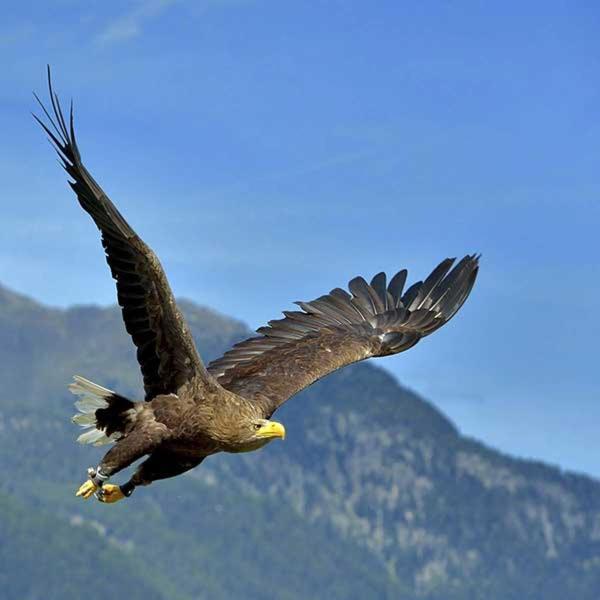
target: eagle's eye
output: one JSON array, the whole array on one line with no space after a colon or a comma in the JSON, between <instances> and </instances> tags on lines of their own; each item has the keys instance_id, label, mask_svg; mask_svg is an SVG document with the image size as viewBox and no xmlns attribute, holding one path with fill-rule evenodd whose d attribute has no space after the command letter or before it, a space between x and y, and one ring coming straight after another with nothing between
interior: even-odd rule
<instances>
[{"instance_id":1,"label":"eagle's eye","mask_svg":"<svg viewBox=\"0 0 600 600\"><path fill-rule=\"evenodd\" d=\"M259 423L255 423L254 425L254 429L257 430L258 430L263 426Z\"/></svg>"}]
</instances>

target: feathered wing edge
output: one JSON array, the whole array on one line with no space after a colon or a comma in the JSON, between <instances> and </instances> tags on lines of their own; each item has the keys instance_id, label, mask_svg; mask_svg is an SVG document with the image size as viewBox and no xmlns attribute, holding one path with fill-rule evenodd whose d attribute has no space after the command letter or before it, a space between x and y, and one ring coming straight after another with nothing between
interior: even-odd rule
<instances>
[{"instance_id":1,"label":"feathered wing edge","mask_svg":"<svg viewBox=\"0 0 600 600\"><path fill-rule=\"evenodd\" d=\"M298 342L308 336L313 336L326 329L350 330L363 333L367 338L378 334L382 343L378 356L393 354L407 349L446 323L455 315L467 298L475 282L480 255L466 255L452 268L456 259L446 259L439 264L424 281L419 281L404 291L407 275L406 269L398 272L388 283L384 272L376 274L369 284L360 276L349 281L349 293L341 288L335 288L329 293L309 302L296 302L303 311L284 311L285 318L269 321L268 325L257 330L260 336L248 339L237 344L222 357L210 363L207 370L226 387L228 380L235 379L236 370L247 372L243 367L248 367L266 352Z\"/></svg>"},{"instance_id":2,"label":"feathered wing edge","mask_svg":"<svg viewBox=\"0 0 600 600\"><path fill-rule=\"evenodd\" d=\"M47 66L48 89L53 117L34 91L34 96L47 119L50 126L46 125L36 114L32 113L33 117L44 130L57 153L61 164L65 170L74 181L69 182L83 208L89 213L102 231L111 232L126 239L133 237L135 233L124 218L83 165L75 134L74 123L73 102L70 103L68 126L58 96L54 91L52 85L50 67Z\"/></svg>"}]
</instances>

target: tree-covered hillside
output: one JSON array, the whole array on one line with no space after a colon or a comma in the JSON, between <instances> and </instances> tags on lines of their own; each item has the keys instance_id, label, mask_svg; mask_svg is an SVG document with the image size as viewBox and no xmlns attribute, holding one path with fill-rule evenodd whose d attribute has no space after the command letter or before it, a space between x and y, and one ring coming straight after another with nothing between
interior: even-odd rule
<instances>
[{"instance_id":1,"label":"tree-covered hillside","mask_svg":"<svg viewBox=\"0 0 600 600\"><path fill-rule=\"evenodd\" d=\"M369 364L354 366L323 380L284 406L276 417L286 425L289 438L250 455L210 457L193 473L140 490L128 501L113 506L76 499L72 493L85 477L85 467L96 464L102 451L74 444L76 429L70 422L73 399L65 388L74 373L80 374L132 397L141 397L140 376L117 308L77 307L65 311L50 309L0 287L0 519L0 585L6 598L101 598L112 592L147 598L213 599L388 598L443 600L490 599L597 599L600 586L600 484L588 478L564 473L542 464L512 459L464 437L433 406L401 386L385 372ZM203 355L208 361L248 333L243 325L185 301L184 309Z\"/></svg>"}]
</instances>

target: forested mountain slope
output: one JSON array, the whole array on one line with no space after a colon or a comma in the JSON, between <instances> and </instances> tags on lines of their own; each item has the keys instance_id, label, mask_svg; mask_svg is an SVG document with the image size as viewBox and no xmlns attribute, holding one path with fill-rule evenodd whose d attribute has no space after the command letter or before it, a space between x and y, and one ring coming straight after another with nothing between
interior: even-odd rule
<instances>
[{"instance_id":1,"label":"forested mountain slope","mask_svg":"<svg viewBox=\"0 0 600 600\"><path fill-rule=\"evenodd\" d=\"M66 310L51 309L0 287L0 583L10 599L47 597L82 598L86 582L93 582L84 597L105 597L115 586L134 598L229 598L242 596L252 599L349 598L457 599L597 599L600 588L600 483L538 463L512 459L464 437L433 406L405 388L372 363L351 367L317 383L276 413L289 432L286 440L249 455L211 457L191 474L136 491L132 500L111 506L74 499L73 492L85 476L85 467L96 464L101 451L73 443L77 430L70 422L73 398L65 389L73 374L79 374L133 397L141 397L140 380L133 352L116 308L76 307ZM185 301L183 307L204 358L209 360L249 333L242 324Z\"/></svg>"}]
</instances>

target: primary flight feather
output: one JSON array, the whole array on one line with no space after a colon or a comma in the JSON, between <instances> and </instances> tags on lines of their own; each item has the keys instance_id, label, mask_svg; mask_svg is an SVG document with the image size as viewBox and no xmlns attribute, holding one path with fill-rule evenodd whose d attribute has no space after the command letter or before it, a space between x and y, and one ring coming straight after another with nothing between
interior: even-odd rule
<instances>
[{"instance_id":1,"label":"primary flight feather","mask_svg":"<svg viewBox=\"0 0 600 600\"><path fill-rule=\"evenodd\" d=\"M464 303L474 284L478 270L478 255L469 255L457 262L453 258L442 261L423 282L417 282L405 291L407 272L401 269L388 283L385 273L376 274L370 283L358 276L349 282L348 291L338 288L310 302L298 302L300 311L284 311L284 317L258 329L259 336L244 340L205 368L157 257L133 230L83 165L76 141L72 105L66 120L48 72L49 110L36 96L48 122L34 115L55 146L80 205L90 214L101 234L101 240L116 287L125 326L135 346L145 388L145 401L136 402L76 375L69 389L79 397L74 422L86 430L77 438L81 443L114 444L96 468L88 468L88 478L76 493L86 499L94 495L102 502L115 502L131 495L135 487L180 474L198 465L205 457L220 452L244 452L258 449L274 439L286 436L284 426L270 417L289 398L322 377L346 365L369 358L401 353L449 321ZM143 456L148 456L127 483L116 485L107 483L108 479Z\"/></svg>"}]
</instances>

